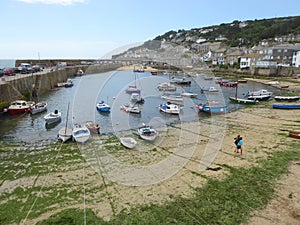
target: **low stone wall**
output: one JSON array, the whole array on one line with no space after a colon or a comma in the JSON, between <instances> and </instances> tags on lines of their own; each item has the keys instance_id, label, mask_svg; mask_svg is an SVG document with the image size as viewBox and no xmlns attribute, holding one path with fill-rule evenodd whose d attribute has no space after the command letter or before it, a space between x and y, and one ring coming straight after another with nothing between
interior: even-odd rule
<instances>
[{"instance_id":1,"label":"low stone wall","mask_svg":"<svg viewBox=\"0 0 300 225\"><path fill-rule=\"evenodd\" d=\"M86 74L100 73L115 70L122 66L121 64L101 64L97 65L74 67L70 67L62 68L58 70L45 73L26 75L22 77L5 82L0 85L0 103L13 101L17 99L25 98L25 95L31 95L33 92L36 96L42 94L56 87L57 83L64 82L69 78L75 77L74 76L80 67Z\"/></svg>"}]
</instances>

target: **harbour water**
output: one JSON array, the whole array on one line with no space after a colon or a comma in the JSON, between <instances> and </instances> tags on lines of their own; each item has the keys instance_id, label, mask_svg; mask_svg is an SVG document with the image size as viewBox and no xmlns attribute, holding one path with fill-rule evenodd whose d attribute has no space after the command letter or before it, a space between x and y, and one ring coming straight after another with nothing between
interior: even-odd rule
<instances>
[{"instance_id":1,"label":"harbour water","mask_svg":"<svg viewBox=\"0 0 300 225\"><path fill-rule=\"evenodd\" d=\"M237 110L245 106L229 103L229 97L235 95L235 88L225 87L219 87L214 80L204 80L205 75L193 78L187 77L192 80L192 84L183 86L177 85L177 93L186 92L191 92L199 94L197 98L184 98L184 103L180 115L175 115L165 114L159 111L159 105L167 102L161 99L162 92L156 89L157 84L169 81L170 76L164 75L152 76L150 72L136 73L132 71L114 71L105 73L88 75L80 77L73 78L74 86L71 88L58 88L50 92L39 97L36 101L47 101L48 105L48 111L35 115L25 114L13 116L6 114L0 116L0 136L2 140L32 142L53 142L57 141L57 134L60 128L65 126L66 123L68 103L70 103L70 109L68 118L68 126L71 127L76 123L83 123L86 121L94 121L99 123L101 134L105 134L109 133L118 134L127 130L135 129L143 123L150 124L155 127L167 126L172 123L176 123L196 120L200 120L208 115L199 112L195 107L195 104L204 103L208 100L216 100L227 105L227 111ZM145 104L139 105L142 111L141 114L130 114L120 110L120 106L130 102L130 95L125 92L127 86L136 84L141 90L141 95L145 100ZM238 97L243 98L249 89L267 89L275 93L279 91L274 88L261 84L248 81L249 82L239 84L238 91ZM44 115L57 109L62 112L62 119L60 123L49 126L45 126ZM111 106L111 113L99 113L96 109L96 104L102 99ZM220 88L220 91L215 93L201 93L201 87L214 86Z\"/></svg>"}]
</instances>

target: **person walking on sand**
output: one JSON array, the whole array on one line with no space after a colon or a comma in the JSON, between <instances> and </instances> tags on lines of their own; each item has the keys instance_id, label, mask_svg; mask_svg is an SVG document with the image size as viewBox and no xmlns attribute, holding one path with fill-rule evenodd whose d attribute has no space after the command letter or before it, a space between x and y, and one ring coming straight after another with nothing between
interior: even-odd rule
<instances>
[{"instance_id":1,"label":"person walking on sand","mask_svg":"<svg viewBox=\"0 0 300 225\"><path fill-rule=\"evenodd\" d=\"M237 145L240 139L240 135L238 135L238 136L234 138L234 143L236 147L237 148L233 151L236 153L238 153Z\"/></svg>"},{"instance_id":2,"label":"person walking on sand","mask_svg":"<svg viewBox=\"0 0 300 225\"><path fill-rule=\"evenodd\" d=\"M240 153L240 155L242 155L243 147L242 149L243 141L242 137L240 137L238 142L237 145L237 153L241 152Z\"/></svg>"}]
</instances>

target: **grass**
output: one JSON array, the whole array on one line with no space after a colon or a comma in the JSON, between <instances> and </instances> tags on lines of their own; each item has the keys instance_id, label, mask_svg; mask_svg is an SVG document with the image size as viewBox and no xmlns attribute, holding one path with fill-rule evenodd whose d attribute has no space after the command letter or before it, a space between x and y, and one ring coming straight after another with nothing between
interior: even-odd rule
<instances>
[{"instance_id":1,"label":"grass","mask_svg":"<svg viewBox=\"0 0 300 225\"><path fill-rule=\"evenodd\" d=\"M222 165L231 173L228 177L222 180L218 180L207 177L208 182L204 187L196 189L193 197L189 198L175 197L172 202L166 202L161 205L152 204L139 206L129 211L123 211L116 215L109 221L104 221L100 218L97 218L90 210L87 214L90 224L192 224L242 224L246 223L250 216L252 211L263 208L275 195L274 189L275 183L282 175L287 173L287 165L292 160L300 160L300 153L294 149L299 149L300 142L292 142L290 145L290 151L278 151L271 154L265 159L259 159L259 166L250 168L236 168L225 165ZM53 216L46 220L39 223L40 225L61 224L82 224L83 212L76 209L72 209ZM77 211L81 216L75 216ZM67 221L71 223L63 223Z\"/></svg>"}]
</instances>

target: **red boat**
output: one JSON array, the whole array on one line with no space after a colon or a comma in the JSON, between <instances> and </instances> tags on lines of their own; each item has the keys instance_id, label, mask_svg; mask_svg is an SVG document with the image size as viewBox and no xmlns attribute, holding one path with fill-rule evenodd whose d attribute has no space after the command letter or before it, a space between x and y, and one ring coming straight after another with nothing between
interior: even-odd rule
<instances>
[{"instance_id":1,"label":"red boat","mask_svg":"<svg viewBox=\"0 0 300 225\"><path fill-rule=\"evenodd\" d=\"M157 75L159 73L156 71L151 71L151 75Z\"/></svg>"},{"instance_id":2,"label":"red boat","mask_svg":"<svg viewBox=\"0 0 300 225\"><path fill-rule=\"evenodd\" d=\"M239 82L226 82L222 81L218 84L220 84L220 86L229 87L236 87L238 83Z\"/></svg>"},{"instance_id":3,"label":"red boat","mask_svg":"<svg viewBox=\"0 0 300 225\"><path fill-rule=\"evenodd\" d=\"M31 101L27 101L29 102L22 100L17 100L12 102L11 102L9 107L8 108L9 113L12 115L20 114L30 111L31 107L34 106L35 103Z\"/></svg>"}]
</instances>

